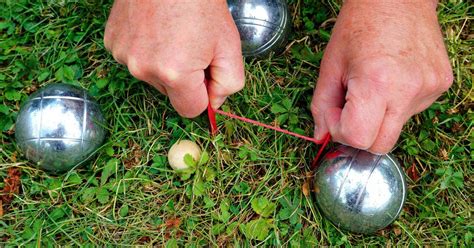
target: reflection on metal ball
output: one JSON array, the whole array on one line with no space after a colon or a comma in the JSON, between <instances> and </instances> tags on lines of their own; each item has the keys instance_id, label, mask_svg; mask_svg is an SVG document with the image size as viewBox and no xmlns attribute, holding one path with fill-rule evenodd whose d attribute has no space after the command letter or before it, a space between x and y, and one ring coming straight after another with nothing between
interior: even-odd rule
<instances>
[{"instance_id":1,"label":"reflection on metal ball","mask_svg":"<svg viewBox=\"0 0 474 248\"><path fill-rule=\"evenodd\" d=\"M68 170L83 161L101 145L105 136L105 130L104 128L105 120L97 103L88 95L86 91L77 87L66 84L51 84L34 93L21 108L16 121L16 128L15 132L17 144L28 159L36 163L40 167L46 170L54 172L63 172Z\"/></svg>"},{"instance_id":2,"label":"reflection on metal ball","mask_svg":"<svg viewBox=\"0 0 474 248\"><path fill-rule=\"evenodd\" d=\"M315 175L314 182L316 202L323 215L337 226L352 232L370 234L391 224L400 214L406 198L406 185L403 171L395 158L390 155L376 155L346 146L340 146L326 155L320 164Z\"/></svg>"},{"instance_id":3,"label":"reflection on metal ball","mask_svg":"<svg viewBox=\"0 0 474 248\"><path fill-rule=\"evenodd\" d=\"M228 7L240 34L243 56L248 57L265 57L271 52L279 52L283 49L287 42L290 30L290 17L287 4L285 0L227 0Z\"/></svg>"}]
</instances>

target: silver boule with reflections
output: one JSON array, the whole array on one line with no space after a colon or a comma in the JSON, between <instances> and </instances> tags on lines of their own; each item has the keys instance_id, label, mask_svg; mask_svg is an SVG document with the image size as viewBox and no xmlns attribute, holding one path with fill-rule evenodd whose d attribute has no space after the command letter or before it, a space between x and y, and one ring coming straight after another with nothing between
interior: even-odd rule
<instances>
[{"instance_id":1,"label":"silver boule with reflections","mask_svg":"<svg viewBox=\"0 0 474 248\"><path fill-rule=\"evenodd\" d=\"M264 57L273 51L277 53L283 50L287 42L290 30L290 17L287 4L285 0L227 0L229 10L240 33L241 43L243 56L248 57Z\"/></svg>"},{"instance_id":2,"label":"silver boule with reflections","mask_svg":"<svg viewBox=\"0 0 474 248\"><path fill-rule=\"evenodd\" d=\"M337 226L352 232L367 234L373 233L391 224L400 214L406 198L406 185L404 173L395 158L390 155L377 155L347 146L341 146L326 154L319 166L315 175L314 182L315 199L318 206L323 215Z\"/></svg>"},{"instance_id":3,"label":"silver boule with reflections","mask_svg":"<svg viewBox=\"0 0 474 248\"><path fill-rule=\"evenodd\" d=\"M78 87L62 83L60 84L51 84L42 88L30 96L28 100L22 107L17 118L15 134L17 143L19 147L28 159L36 163L39 167L52 172L61 172L68 171L79 163L83 161L101 145L105 137L104 118L97 103L88 95L86 91Z\"/></svg>"}]
</instances>

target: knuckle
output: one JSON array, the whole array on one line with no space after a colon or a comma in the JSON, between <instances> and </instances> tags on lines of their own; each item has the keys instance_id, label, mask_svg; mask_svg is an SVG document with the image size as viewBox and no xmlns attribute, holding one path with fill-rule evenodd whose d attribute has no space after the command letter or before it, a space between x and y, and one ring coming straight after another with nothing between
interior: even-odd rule
<instances>
[{"instance_id":1,"label":"knuckle","mask_svg":"<svg viewBox=\"0 0 474 248\"><path fill-rule=\"evenodd\" d=\"M172 68L168 67L161 67L155 71L158 77L167 87L172 88L177 88L179 84L179 81L180 75L178 71Z\"/></svg>"},{"instance_id":2,"label":"knuckle","mask_svg":"<svg viewBox=\"0 0 474 248\"><path fill-rule=\"evenodd\" d=\"M174 88L178 87L180 80L183 76L182 69L180 68L183 68L183 63L176 59L172 59L172 60L165 62L162 63L156 67L154 71L156 75L159 79L161 81L169 87Z\"/></svg>"},{"instance_id":3,"label":"knuckle","mask_svg":"<svg viewBox=\"0 0 474 248\"><path fill-rule=\"evenodd\" d=\"M438 74L434 71L432 71L425 74L424 90L431 93L437 93L439 90L440 92L440 81L441 81Z\"/></svg>"},{"instance_id":4,"label":"knuckle","mask_svg":"<svg viewBox=\"0 0 474 248\"><path fill-rule=\"evenodd\" d=\"M443 74L444 76L445 77L441 79L440 87L441 87L442 92L446 92L452 85L454 81L454 76L452 71L450 67L447 71L447 73Z\"/></svg>"},{"instance_id":5,"label":"knuckle","mask_svg":"<svg viewBox=\"0 0 474 248\"><path fill-rule=\"evenodd\" d=\"M129 71L131 75L140 80L141 80L145 81L147 77L148 74L146 69L146 65L142 63L138 62L141 60L136 56L132 54L128 56L127 66Z\"/></svg>"},{"instance_id":6,"label":"knuckle","mask_svg":"<svg viewBox=\"0 0 474 248\"><path fill-rule=\"evenodd\" d=\"M454 80L454 76L449 66L448 69L443 70L443 72L439 72L433 71L427 74L425 82L425 90L432 93L438 93L440 94L448 90L451 86Z\"/></svg>"}]
</instances>

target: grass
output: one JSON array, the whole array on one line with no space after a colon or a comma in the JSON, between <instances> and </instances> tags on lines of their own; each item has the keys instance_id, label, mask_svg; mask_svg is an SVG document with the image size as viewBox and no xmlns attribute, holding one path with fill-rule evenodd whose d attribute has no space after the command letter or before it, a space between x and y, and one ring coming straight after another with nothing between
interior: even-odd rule
<instances>
[{"instance_id":1,"label":"grass","mask_svg":"<svg viewBox=\"0 0 474 248\"><path fill-rule=\"evenodd\" d=\"M335 227L322 217L315 207L313 198L306 194L306 171L318 147L294 138L221 117L217 118L222 133L215 137L209 136L207 119L204 115L192 120L180 118L166 99L150 87L132 78L123 66L117 65L103 47L102 35L111 1L0 1L0 130L0 188L4 188L8 170L15 167L21 171L21 187L11 203L3 205L3 214L0 218L0 246L45 246L70 245L97 246L114 245L197 246L289 246L304 247L320 245L409 246L471 246L474 229L472 197L473 103L473 40L472 29L473 9L467 1L442 1L438 11L455 76L455 82L451 89L427 110L411 119L405 126L394 155L400 160L408 175L409 192L404 211L394 224L374 235L366 236L347 233ZM229 99L223 108L268 124L278 122L291 131L311 134L313 125L309 109L309 105L322 54L340 3L308 0L293 0L291 6L294 29L289 49L282 55L259 61L246 61L246 88ZM44 85L60 81L83 86L100 102L109 123L107 140L94 157L77 169L63 175L51 175L35 168L16 150L13 124L21 104L31 92ZM211 157L189 179L183 180L167 166L166 153L170 146L180 138L196 140ZM274 111L281 106L288 111Z\"/></svg>"}]
</instances>

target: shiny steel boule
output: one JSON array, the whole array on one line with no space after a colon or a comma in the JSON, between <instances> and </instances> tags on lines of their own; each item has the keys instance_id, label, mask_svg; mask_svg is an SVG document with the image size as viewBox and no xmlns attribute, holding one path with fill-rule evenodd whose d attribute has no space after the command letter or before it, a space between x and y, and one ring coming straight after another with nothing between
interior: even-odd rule
<instances>
[{"instance_id":1,"label":"shiny steel boule","mask_svg":"<svg viewBox=\"0 0 474 248\"><path fill-rule=\"evenodd\" d=\"M375 155L368 152L345 146L340 146L326 155L320 164L314 178L315 195L316 202L323 215L337 226L352 232L368 234L373 233L391 224L400 214L406 198L406 184L403 171L395 158L390 155Z\"/></svg>"},{"instance_id":2,"label":"shiny steel boule","mask_svg":"<svg viewBox=\"0 0 474 248\"><path fill-rule=\"evenodd\" d=\"M287 4L285 0L227 0L229 10L239 31L241 40L242 50L243 56L248 57L264 57L272 52L278 53L284 48L287 42L290 30L290 17Z\"/></svg>"},{"instance_id":3,"label":"shiny steel boule","mask_svg":"<svg viewBox=\"0 0 474 248\"><path fill-rule=\"evenodd\" d=\"M51 84L34 93L21 108L16 121L16 128L15 132L17 144L27 158L43 169L54 172L65 172L84 160L102 144L105 136L105 131L104 127L105 121L98 105L84 90L74 86L66 84Z\"/></svg>"}]
</instances>

